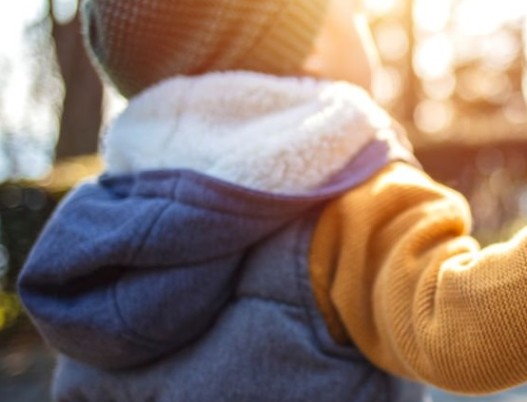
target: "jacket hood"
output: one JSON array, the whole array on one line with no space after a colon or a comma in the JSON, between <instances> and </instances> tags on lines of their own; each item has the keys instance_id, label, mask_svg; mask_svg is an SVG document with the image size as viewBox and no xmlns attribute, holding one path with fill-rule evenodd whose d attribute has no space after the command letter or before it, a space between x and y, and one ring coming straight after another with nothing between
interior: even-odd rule
<instances>
[{"instance_id":1,"label":"jacket hood","mask_svg":"<svg viewBox=\"0 0 527 402\"><path fill-rule=\"evenodd\" d=\"M165 81L134 98L110 127L104 138L104 156L109 174L119 174L156 169L189 169L252 189L283 194L297 194L315 189L340 170L369 143L376 139L398 137L392 119L360 88L344 82L321 81L310 78L276 77L242 71L236 72L213 73L198 77L176 77ZM397 141L404 141L401 135Z\"/></svg>"}]
</instances>

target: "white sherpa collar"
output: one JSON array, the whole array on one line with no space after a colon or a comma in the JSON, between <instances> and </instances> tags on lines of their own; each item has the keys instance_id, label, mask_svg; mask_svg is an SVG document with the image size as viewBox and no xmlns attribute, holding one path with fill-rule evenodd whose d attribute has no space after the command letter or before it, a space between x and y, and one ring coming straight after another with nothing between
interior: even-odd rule
<instances>
[{"instance_id":1,"label":"white sherpa collar","mask_svg":"<svg viewBox=\"0 0 527 402\"><path fill-rule=\"evenodd\" d=\"M109 173L128 173L140 170L178 168L190 169L250 188L279 193L296 193L315 188L341 169L370 141L390 129L391 118L374 103L366 92L355 86L342 82L324 82L309 78L282 78L247 72L210 73L199 77L177 77L163 82L132 99L127 107L110 128L105 138L105 160Z\"/></svg>"}]
</instances>

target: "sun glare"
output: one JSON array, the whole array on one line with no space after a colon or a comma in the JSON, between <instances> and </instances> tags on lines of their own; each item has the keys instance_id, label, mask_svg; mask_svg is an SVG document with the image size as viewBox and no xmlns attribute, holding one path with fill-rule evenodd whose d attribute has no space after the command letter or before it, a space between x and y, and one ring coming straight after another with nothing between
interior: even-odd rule
<instances>
[{"instance_id":1,"label":"sun glare","mask_svg":"<svg viewBox=\"0 0 527 402\"><path fill-rule=\"evenodd\" d=\"M366 10L370 13L374 15L384 15L390 12L401 0L365 0L364 3Z\"/></svg>"},{"instance_id":2,"label":"sun glare","mask_svg":"<svg viewBox=\"0 0 527 402\"><path fill-rule=\"evenodd\" d=\"M43 11L44 3L40 0L25 0L19 2L15 1L0 5L0 55L12 55L20 52L20 44L24 27L31 21L35 20Z\"/></svg>"},{"instance_id":3,"label":"sun glare","mask_svg":"<svg viewBox=\"0 0 527 402\"><path fill-rule=\"evenodd\" d=\"M454 45L449 35L445 33L439 33L421 42L417 46L414 58L414 69L417 75L425 80L430 79L437 79L448 74L452 68L454 57Z\"/></svg>"},{"instance_id":4,"label":"sun glare","mask_svg":"<svg viewBox=\"0 0 527 402\"><path fill-rule=\"evenodd\" d=\"M414 11L413 16L417 27L422 31L435 32L443 30L447 25L449 21L453 2L455 0L417 0L414 5Z\"/></svg>"}]
</instances>

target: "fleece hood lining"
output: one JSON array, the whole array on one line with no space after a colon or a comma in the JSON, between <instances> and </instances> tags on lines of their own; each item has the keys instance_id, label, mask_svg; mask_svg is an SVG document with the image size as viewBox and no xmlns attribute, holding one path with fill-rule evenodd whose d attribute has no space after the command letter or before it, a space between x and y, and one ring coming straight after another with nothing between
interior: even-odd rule
<instances>
[{"instance_id":1,"label":"fleece hood lining","mask_svg":"<svg viewBox=\"0 0 527 402\"><path fill-rule=\"evenodd\" d=\"M104 156L108 174L124 174L147 170L170 169L185 169L194 171L245 187L265 192L292 194L308 191L318 187L343 168L368 144L376 139L397 136L392 127L391 118L360 88L344 82L330 82L307 78L276 77L262 74L241 71L208 74L197 77L175 77L162 82L131 99L127 107L109 128L104 140Z\"/></svg>"}]
</instances>

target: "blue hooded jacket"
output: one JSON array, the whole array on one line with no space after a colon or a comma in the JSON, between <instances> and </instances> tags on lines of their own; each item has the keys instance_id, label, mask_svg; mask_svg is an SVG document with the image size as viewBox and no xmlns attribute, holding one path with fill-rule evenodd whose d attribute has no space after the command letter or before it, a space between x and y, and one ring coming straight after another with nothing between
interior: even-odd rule
<instances>
[{"instance_id":1,"label":"blue hooded jacket","mask_svg":"<svg viewBox=\"0 0 527 402\"><path fill-rule=\"evenodd\" d=\"M338 171L315 188L294 194L284 194L252 189L188 169L143 170L130 173L109 173L74 190L56 210L31 253L19 279L20 296L43 337L61 353L54 383L54 397L60 401L231 401L419 401L422 395L422 387L392 377L372 366L353 345L339 345L331 339L312 293L308 259L311 236L319 214L327 201L351 190L393 160L412 160L411 154L395 137L379 136L370 140Z\"/></svg>"}]
</instances>

